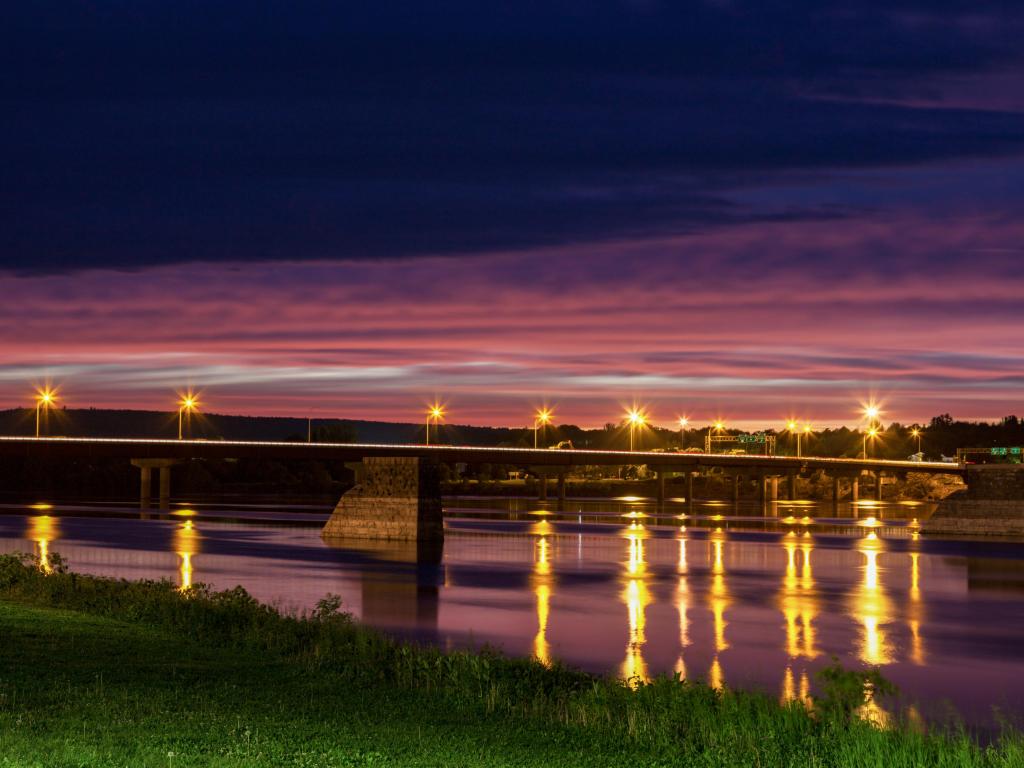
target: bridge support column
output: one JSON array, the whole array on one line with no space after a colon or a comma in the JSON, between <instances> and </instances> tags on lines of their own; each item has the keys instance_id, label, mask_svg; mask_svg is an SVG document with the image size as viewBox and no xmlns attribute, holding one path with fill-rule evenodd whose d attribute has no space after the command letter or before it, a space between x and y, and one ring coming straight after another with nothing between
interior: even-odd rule
<instances>
[{"instance_id":1,"label":"bridge support column","mask_svg":"<svg viewBox=\"0 0 1024 768\"><path fill-rule=\"evenodd\" d=\"M159 503L161 507L169 506L171 467L181 462L176 459L132 459L131 464L140 469L140 503L142 507L147 507L151 504L152 490L152 469L159 469Z\"/></svg>"},{"instance_id":2,"label":"bridge support column","mask_svg":"<svg viewBox=\"0 0 1024 768\"><path fill-rule=\"evenodd\" d=\"M841 484L840 477L837 475L832 477L832 498L833 506L837 506L841 495Z\"/></svg>"},{"instance_id":3,"label":"bridge support column","mask_svg":"<svg viewBox=\"0 0 1024 768\"><path fill-rule=\"evenodd\" d=\"M443 540L443 528L439 470L437 463L430 460L410 457L368 457L363 460L357 484L343 495L321 532L323 538L349 538L439 542Z\"/></svg>"},{"instance_id":4,"label":"bridge support column","mask_svg":"<svg viewBox=\"0 0 1024 768\"><path fill-rule=\"evenodd\" d=\"M797 475L791 473L788 477L788 499L792 501L796 500L798 495L797 491L798 481Z\"/></svg>"},{"instance_id":5,"label":"bridge support column","mask_svg":"<svg viewBox=\"0 0 1024 768\"><path fill-rule=\"evenodd\" d=\"M875 473L875 492L876 500L882 501L883 495L883 473L879 471Z\"/></svg>"},{"instance_id":6,"label":"bridge support column","mask_svg":"<svg viewBox=\"0 0 1024 768\"><path fill-rule=\"evenodd\" d=\"M666 473L661 470L656 470L656 499L659 505L663 504L665 500L665 493Z\"/></svg>"},{"instance_id":7,"label":"bridge support column","mask_svg":"<svg viewBox=\"0 0 1024 768\"><path fill-rule=\"evenodd\" d=\"M854 502L859 501L859 477L853 477L851 481L850 500Z\"/></svg>"},{"instance_id":8,"label":"bridge support column","mask_svg":"<svg viewBox=\"0 0 1024 768\"><path fill-rule=\"evenodd\" d=\"M566 497L566 473L559 473L557 477L557 496L559 501L565 501Z\"/></svg>"},{"instance_id":9,"label":"bridge support column","mask_svg":"<svg viewBox=\"0 0 1024 768\"><path fill-rule=\"evenodd\" d=\"M142 466L140 470L141 485L140 490L140 502L143 507L147 507L150 505L152 493L152 468L148 466Z\"/></svg>"},{"instance_id":10,"label":"bridge support column","mask_svg":"<svg viewBox=\"0 0 1024 768\"><path fill-rule=\"evenodd\" d=\"M732 475L732 499L734 503L739 502L740 490L740 475Z\"/></svg>"},{"instance_id":11,"label":"bridge support column","mask_svg":"<svg viewBox=\"0 0 1024 768\"><path fill-rule=\"evenodd\" d=\"M1024 466L1012 464L982 464L965 467L966 488L957 491L940 501L934 514L923 522L922 529L925 533L988 535L1021 537L1024 533Z\"/></svg>"},{"instance_id":12,"label":"bridge support column","mask_svg":"<svg viewBox=\"0 0 1024 768\"><path fill-rule=\"evenodd\" d=\"M687 472L686 477L686 502L688 506L692 507L694 500L694 472Z\"/></svg>"},{"instance_id":13,"label":"bridge support column","mask_svg":"<svg viewBox=\"0 0 1024 768\"><path fill-rule=\"evenodd\" d=\"M165 466L161 466L159 472L159 506L162 508L169 506L170 491L171 469L169 465Z\"/></svg>"},{"instance_id":14,"label":"bridge support column","mask_svg":"<svg viewBox=\"0 0 1024 768\"><path fill-rule=\"evenodd\" d=\"M771 476L766 478L768 483L768 501L773 503L778 501L778 483L779 479L778 476Z\"/></svg>"},{"instance_id":15,"label":"bridge support column","mask_svg":"<svg viewBox=\"0 0 1024 768\"><path fill-rule=\"evenodd\" d=\"M541 501L546 501L547 497L548 485L547 487L548 480L547 475L542 474L538 476L538 499Z\"/></svg>"}]
</instances>

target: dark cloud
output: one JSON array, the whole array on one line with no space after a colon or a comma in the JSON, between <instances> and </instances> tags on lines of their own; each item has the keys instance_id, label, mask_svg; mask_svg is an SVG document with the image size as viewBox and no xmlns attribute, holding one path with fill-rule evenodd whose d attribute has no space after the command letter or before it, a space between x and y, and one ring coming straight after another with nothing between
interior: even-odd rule
<instances>
[{"instance_id":1,"label":"dark cloud","mask_svg":"<svg viewBox=\"0 0 1024 768\"><path fill-rule=\"evenodd\" d=\"M937 76L996 73L1006 85L1021 71L1018 42L1024 32L1024 14L1008 4L893 2L790 3L438 2L412 12L406 3L218 3L179 2L78 4L44 2L13 4L0 20L0 83L7 116L0 126L0 267L24 271L96 266L136 267L195 260L387 258L675 234L763 219L843 217L842 193L785 206L737 201L736 192L802 175L805 185L826 185L836 169L885 168L1015 154L1024 150L1024 114L979 109L923 107L914 102Z\"/></svg>"}]
</instances>

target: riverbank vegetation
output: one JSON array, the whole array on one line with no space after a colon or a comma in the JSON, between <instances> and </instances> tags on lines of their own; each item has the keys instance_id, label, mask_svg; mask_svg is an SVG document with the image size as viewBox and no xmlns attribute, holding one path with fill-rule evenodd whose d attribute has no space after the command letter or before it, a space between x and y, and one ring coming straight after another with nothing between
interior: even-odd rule
<instances>
[{"instance_id":1,"label":"riverbank vegetation","mask_svg":"<svg viewBox=\"0 0 1024 768\"><path fill-rule=\"evenodd\" d=\"M445 652L395 641L350 619L335 598L326 598L310 616L287 616L254 600L241 589L215 593L201 586L181 592L168 582L130 582L68 573L52 554L48 573L28 558L0 558L0 765L251 766L512 765L1007 766L1024 764L1024 741L1014 732L983 748L961 732L922 733L908 728L878 729L854 715L864 680L879 688L882 680L832 668L832 683L813 712L796 703L785 706L762 694L712 690L703 684L664 679L638 686L489 652Z\"/></svg>"}]
</instances>

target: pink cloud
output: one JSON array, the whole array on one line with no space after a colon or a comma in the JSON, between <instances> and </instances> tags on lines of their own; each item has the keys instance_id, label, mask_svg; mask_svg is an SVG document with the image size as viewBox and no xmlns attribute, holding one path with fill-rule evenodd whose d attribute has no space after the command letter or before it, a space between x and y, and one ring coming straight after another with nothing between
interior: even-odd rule
<instances>
[{"instance_id":1,"label":"pink cloud","mask_svg":"<svg viewBox=\"0 0 1024 768\"><path fill-rule=\"evenodd\" d=\"M416 420L421 404L435 395L449 398L456 422L518 424L533 402L559 402L560 419L596 425L617 417L620 403L640 399L668 423L681 410L700 420L722 415L752 424L796 413L823 423L852 421L857 399L874 388L893 403L893 417L912 422L946 410L963 417L997 417L1017 410L1024 377L1020 303L1024 281L1023 227L1014 221L977 217L948 221L896 216L822 222L750 225L708 235L462 258L432 258L403 261L180 266L133 272L96 271L65 275L2 278L5 300L0 307L0 396L11 405L25 402L28 382L49 375L62 381L75 404L165 407L172 387L191 381L223 412L317 414L392 420Z\"/></svg>"}]
</instances>

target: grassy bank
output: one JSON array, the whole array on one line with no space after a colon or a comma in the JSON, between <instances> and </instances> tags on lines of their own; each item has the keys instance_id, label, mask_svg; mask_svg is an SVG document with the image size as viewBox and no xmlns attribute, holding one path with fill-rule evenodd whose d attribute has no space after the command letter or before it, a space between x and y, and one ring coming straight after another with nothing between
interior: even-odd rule
<instances>
[{"instance_id":1,"label":"grassy bank","mask_svg":"<svg viewBox=\"0 0 1024 768\"><path fill-rule=\"evenodd\" d=\"M878 729L848 716L842 702L812 717L799 706L783 707L763 695L715 692L703 686L663 680L635 691L617 682L489 654L445 653L396 643L351 621L328 599L312 617L284 617L238 590L218 594L195 588L184 596L167 583L114 581L65 573L43 574L31 563L3 556L0 565L0 765L250 766L513 765L1007 766L1024 764L1024 745L1015 735L983 750L964 737Z\"/></svg>"}]
</instances>

